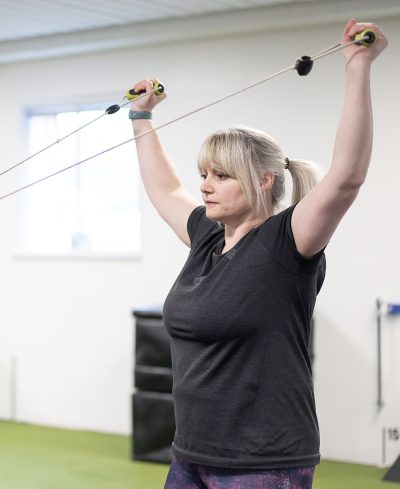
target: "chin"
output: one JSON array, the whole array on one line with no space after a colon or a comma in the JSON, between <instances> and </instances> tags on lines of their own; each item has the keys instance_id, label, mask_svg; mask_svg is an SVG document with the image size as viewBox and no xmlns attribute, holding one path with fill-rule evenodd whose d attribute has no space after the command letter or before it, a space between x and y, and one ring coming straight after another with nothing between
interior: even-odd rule
<instances>
[{"instance_id":1,"label":"chin","mask_svg":"<svg viewBox=\"0 0 400 489\"><path fill-rule=\"evenodd\" d=\"M220 217L220 213L216 212L216 210L212 209L206 207L206 217L211 220L219 220L221 216Z\"/></svg>"}]
</instances>

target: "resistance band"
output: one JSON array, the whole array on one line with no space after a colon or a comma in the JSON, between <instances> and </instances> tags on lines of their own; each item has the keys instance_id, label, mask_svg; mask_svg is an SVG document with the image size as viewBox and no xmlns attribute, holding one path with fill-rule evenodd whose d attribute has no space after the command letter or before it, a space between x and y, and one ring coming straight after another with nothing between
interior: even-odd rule
<instances>
[{"instance_id":1,"label":"resistance band","mask_svg":"<svg viewBox=\"0 0 400 489\"><path fill-rule=\"evenodd\" d=\"M364 30L356 35L353 41L344 44L338 43L324 50L317 53L313 56L303 56L296 61L294 65L277 72L247 86L222 97L207 104L160 125L129 139L61 169L15 190L0 196L0 200L20 192L54 176L102 155L128 143L136 140L150 133L165 127L230 98L290 71L295 70L301 76L305 76L309 74L313 66L314 61L352 45L363 45L367 47L373 44L376 40L376 35L374 31L370 30ZM82 126L45 147L21 161L0 173L1 176L16 168L55 145L81 130L87 127L106 115L110 115L118 112L120 108L130 103L134 99L138 100L151 94L161 95L164 91L164 87L161 83L157 82L153 85L153 90L136 92L134 89L128 90L123 97L127 102L112 105L105 110L105 112L93 120Z\"/></svg>"}]
</instances>

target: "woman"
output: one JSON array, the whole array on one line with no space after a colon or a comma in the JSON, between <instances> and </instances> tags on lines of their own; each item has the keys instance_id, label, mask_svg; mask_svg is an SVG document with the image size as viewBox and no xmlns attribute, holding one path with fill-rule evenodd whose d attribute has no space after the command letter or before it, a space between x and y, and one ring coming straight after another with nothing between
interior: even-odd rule
<instances>
[{"instance_id":1,"label":"woman","mask_svg":"<svg viewBox=\"0 0 400 489\"><path fill-rule=\"evenodd\" d=\"M371 62L386 46L387 40L376 25L350 20L345 28L341 43L346 43L366 28L375 30L377 41L369 47L353 45L344 50L346 65L346 90L343 111L336 138L331 168L321 182L317 184L311 167L305 162L288 160L276 142L264 133L246 128L237 128L212 134L202 146L198 162L202 180L201 189L204 207L187 194L154 132L136 141L138 156L145 188L156 209L183 242L191 248L188 259L164 305L164 321L170 334L173 364L176 431L173 447L174 456L165 487L169 489L290 489L309 489L312 485L314 467L319 461L319 436L309 358L307 352L310 322L317 294L323 282L325 270L324 249L342 218L351 205L365 179L371 155L372 127L369 77ZM149 117L152 109L165 97L152 95L132 102L131 116L135 136L154 127ZM288 209L280 211L279 206L284 193L284 171L289 170L293 180L293 203ZM135 90L152 90L153 82L145 79L134 86Z\"/></svg>"}]
</instances>

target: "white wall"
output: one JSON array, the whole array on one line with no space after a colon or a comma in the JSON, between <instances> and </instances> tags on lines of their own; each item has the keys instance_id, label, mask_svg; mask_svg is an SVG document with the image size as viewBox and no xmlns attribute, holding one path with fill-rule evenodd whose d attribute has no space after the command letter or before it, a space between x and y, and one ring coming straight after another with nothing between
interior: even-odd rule
<instances>
[{"instance_id":1,"label":"white wall","mask_svg":"<svg viewBox=\"0 0 400 489\"><path fill-rule=\"evenodd\" d=\"M16 419L27 422L121 433L130 433L130 402L133 356L133 322L130 311L135 304L161 303L185 258L186 250L157 216L143 194L143 251L141 259L133 261L93 260L17 259L15 238L19 220L17 196L0 201L0 219L3 231L0 246L0 364L2 385L0 415L8 418L11 408L7 380L13 354L17 357L17 394ZM376 344L374 307L376 296L400 300L398 280L400 234L397 227L400 171L397 147L399 125L398 64L400 17L380 21L392 44L374 66L373 83L375 122L375 142L371 172L358 200L344 220L328 248L328 276L317 306L315 383L322 438L322 455L329 458L376 464L381 463L382 427L400 427L400 357L400 319L384 321L384 409L376 411ZM1 168L6 168L23 156L24 136L21 128L23 109L28 105L112 98L118 101L122 93L140 78L157 76L164 81L170 98L157 109L156 120L162 123L292 64L299 55L313 54L339 40L343 22L326 25L176 42L85 55L0 66ZM160 135L188 188L199 197L195 156L204 137L214 129L239 123L264 129L279 139L288 156L311 159L328 168L343 94L343 64L340 53L317 62L308 78L290 73L160 131ZM387 464L400 449L400 442L387 442ZM1 193L18 181L0 180ZM41 191L39 185L29 191Z\"/></svg>"}]
</instances>

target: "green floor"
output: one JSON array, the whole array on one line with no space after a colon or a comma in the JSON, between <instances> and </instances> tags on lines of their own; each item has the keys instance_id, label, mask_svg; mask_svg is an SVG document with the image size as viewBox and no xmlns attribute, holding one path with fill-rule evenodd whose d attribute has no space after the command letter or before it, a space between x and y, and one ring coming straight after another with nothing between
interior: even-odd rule
<instances>
[{"instance_id":1,"label":"green floor","mask_svg":"<svg viewBox=\"0 0 400 489\"><path fill-rule=\"evenodd\" d=\"M39 427L23 424L0 421L0 489L161 489L168 469L166 465L133 462L129 460L130 442L129 437ZM380 482L386 470L357 465L328 462L324 462L317 466L314 489L359 489L400 488L399 484Z\"/></svg>"}]
</instances>

